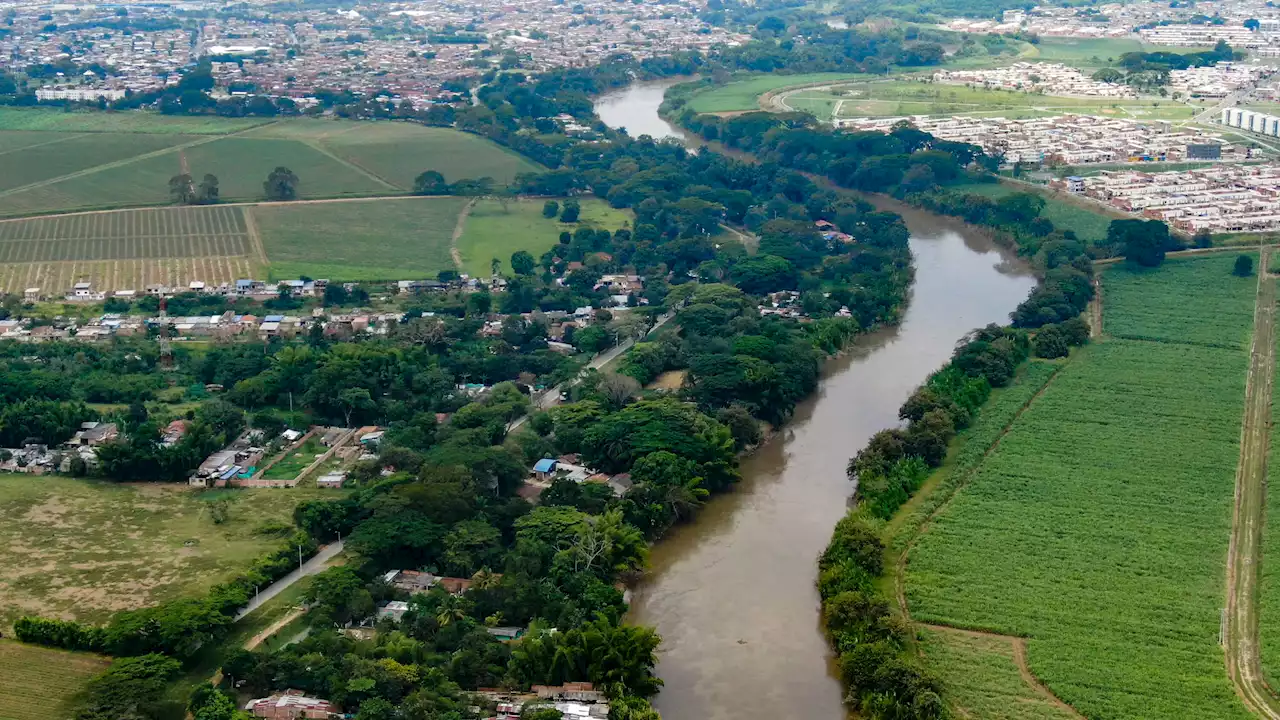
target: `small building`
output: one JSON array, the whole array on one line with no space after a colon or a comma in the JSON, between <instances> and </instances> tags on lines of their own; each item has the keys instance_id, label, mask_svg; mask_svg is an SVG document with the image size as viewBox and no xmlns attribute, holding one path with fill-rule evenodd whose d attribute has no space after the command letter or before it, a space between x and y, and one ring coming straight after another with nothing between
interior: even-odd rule
<instances>
[{"instance_id":1,"label":"small building","mask_svg":"<svg viewBox=\"0 0 1280 720\"><path fill-rule=\"evenodd\" d=\"M557 466L557 460L549 458L545 458L538 461L533 468L533 473L537 479L544 481L549 481L554 478L555 471Z\"/></svg>"},{"instance_id":2,"label":"small building","mask_svg":"<svg viewBox=\"0 0 1280 720\"><path fill-rule=\"evenodd\" d=\"M486 628L486 632L504 642L508 642L520 639L526 632L526 628L511 626L496 627Z\"/></svg>"},{"instance_id":3,"label":"small building","mask_svg":"<svg viewBox=\"0 0 1280 720\"><path fill-rule=\"evenodd\" d=\"M114 423L109 423L90 421L81 424L81 429L73 435L67 444L74 446L85 446L96 447L116 439L119 434L118 426Z\"/></svg>"},{"instance_id":4,"label":"small building","mask_svg":"<svg viewBox=\"0 0 1280 720\"><path fill-rule=\"evenodd\" d=\"M1074 193L1081 193L1085 192L1085 182L1083 177L1079 176L1071 176L1066 178L1066 187L1069 192Z\"/></svg>"},{"instance_id":5,"label":"small building","mask_svg":"<svg viewBox=\"0 0 1280 720\"><path fill-rule=\"evenodd\" d=\"M397 622L401 620L403 616L409 609L408 603L403 601L389 601L380 606L377 611L377 616L379 620L389 618Z\"/></svg>"},{"instance_id":6,"label":"small building","mask_svg":"<svg viewBox=\"0 0 1280 720\"><path fill-rule=\"evenodd\" d=\"M341 488L345 482L348 473L341 471L334 471L317 477L316 482L317 486L323 488Z\"/></svg>"},{"instance_id":7,"label":"small building","mask_svg":"<svg viewBox=\"0 0 1280 720\"><path fill-rule=\"evenodd\" d=\"M327 700L308 697L298 690L287 690L282 693L265 698L251 700L244 706L244 710L250 712L253 716L270 720L328 720L332 718L340 717L333 705Z\"/></svg>"},{"instance_id":8,"label":"small building","mask_svg":"<svg viewBox=\"0 0 1280 720\"><path fill-rule=\"evenodd\" d=\"M24 301L31 303L38 302L40 299L41 288L37 287L31 287L24 290Z\"/></svg>"}]
</instances>

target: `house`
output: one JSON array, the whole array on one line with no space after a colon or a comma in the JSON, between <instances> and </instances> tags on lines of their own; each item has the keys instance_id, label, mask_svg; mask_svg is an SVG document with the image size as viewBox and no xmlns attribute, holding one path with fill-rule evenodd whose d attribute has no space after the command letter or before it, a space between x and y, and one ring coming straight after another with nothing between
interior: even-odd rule
<instances>
[{"instance_id":1,"label":"house","mask_svg":"<svg viewBox=\"0 0 1280 720\"><path fill-rule=\"evenodd\" d=\"M81 423L81 429L73 435L67 444L73 446L86 446L95 447L114 440L118 437L119 431L116 424L91 421Z\"/></svg>"},{"instance_id":2,"label":"house","mask_svg":"<svg viewBox=\"0 0 1280 720\"><path fill-rule=\"evenodd\" d=\"M409 609L408 603L403 601L389 601L380 606L377 611L377 616L379 620L389 618L399 622L403 616Z\"/></svg>"},{"instance_id":3,"label":"house","mask_svg":"<svg viewBox=\"0 0 1280 720\"><path fill-rule=\"evenodd\" d=\"M92 290L91 283L87 282L78 282L73 285L71 296L77 299L87 299L91 298L93 294Z\"/></svg>"},{"instance_id":4,"label":"house","mask_svg":"<svg viewBox=\"0 0 1280 720\"><path fill-rule=\"evenodd\" d=\"M40 287L32 287L24 289L24 302L32 303L40 301Z\"/></svg>"},{"instance_id":5,"label":"house","mask_svg":"<svg viewBox=\"0 0 1280 720\"><path fill-rule=\"evenodd\" d=\"M486 632L504 642L509 642L519 639L526 633L526 629L521 627L507 626L497 627L486 628Z\"/></svg>"},{"instance_id":6,"label":"house","mask_svg":"<svg viewBox=\"0 0 1280 720\"><path fill-rule=\"evenodd\" d=\"M249 701L244 707L244 710L250 712L253 716L270 720L327 720L341 716L328 700L307 697L297 690L287 690L283 693Z\"/></svg>"},{"instance_id":7,"label":"house","mask_svg":"<svg viewBox=\"0 0 1280 720\"><path fill-rule=\"evenodd\" d=\"M186 432L188 425L187 421L179 419L171 422L162 430L162 444L166 446L170 446L179 442Z\"/></svg>"},{"instance_id":8,"label":"house","mask_svg":"<svg viewBox=\"0 0 1280 720\"><path fill-rule=\"evenodd\" d=\"M426 592L435 584L438 578L430 573L410 570L392 570L383 575L384 582L398 589L411 593Z\"/></svg>"},{"instance_id":9,"label":"house","mask_svg":"<svg viewBox=\"0 0 1280 720\"><path fill-rule=\"evenodd\" d=\"M323 488L341 488L343 485L347 476L347 472L337 471L324 474L316 478L316 486Z\"/></svg>"},{"instance_id":10,"label":"house","mask_svg":"<svg viewBox=\"0 0 1280 720\"><path fill-rule=\"evenodd\" d=\"M468 590L473 582L469 579L442 577L437 579L437 585L444 589L452 595L460 595Z\"/></svg>"},{"instance_id":11,"label":"house","mask_svg":"<svg viewBox=\"0 0 1280 720\"><path fill-rule=\"evenodd\" d=\"M534 476L539 480L548 482L554 478L557 462L555 459L545 458L540 460L534 465L533 472Z\"/></svg>"}]
</instances>

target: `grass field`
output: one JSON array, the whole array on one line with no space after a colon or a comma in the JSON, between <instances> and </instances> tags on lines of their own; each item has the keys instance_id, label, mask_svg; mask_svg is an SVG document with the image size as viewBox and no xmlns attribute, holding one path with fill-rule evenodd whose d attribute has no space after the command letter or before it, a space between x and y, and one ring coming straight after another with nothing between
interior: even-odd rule
<instances>
[{"instance_id":1,"label":"grass field","mask_svg":"<svg viewBox=\"0 0 1280 720\"><path fill-rule=\"evenodd\" d=\"M1051 221L1056 228L1073 230L1081 240L1097 242L1106 238L1110 223L1113 217L1102 212L1078 205L1052 192L1046 191L1038 193L1047 200L1041 215ZM950 186L947 189L981 195L997 199L1016 192L1036 192L1036 188L1006 183L976 183Z\"/></svg>"},{"instance_id":2,"label":"grass field","mask_svg":"<svg viewBox=\"0 0 1280 720\"><path fill-rule=\"evenodd\" d=\"M869 76L855 73L810 73L794 75L770 74L730 82L695 94L689 101L689 107L698 112L726 112L755 110L759 109L758 100L759 96L770 91L814 83L848 81L864 78Z\"/></svg>"},{"instance_id":3,"label":"grass field","mask_svg":"<svg viewBox=\"0 0 1280 720\"><path fill-rule=\"evenodd\" d=\"M1212 48L1204 47L1174 47L1145 44L1138 40L1129 38L1109 39L1098 39L1055 37L1045 37L1031 48L1023 59L1058 62L1084 69L1099 68L1117 61L1124 53L1142 51L1164 51L1184 54Z\"/></svg>"},{"instance_id":4,"label":"grass field","mask_svg":"<svg viewBox=\"0 0 1280 720\"><path fill-rule=\"evenodd\" d=\"M476 204L469 216L458 244L463 264L463 271L477 277L490 275L490 260L496 258L500 261L503 273L511 274L510 257L516 251L525 250L531 253L536 259L558 242L559 233L566 230L571 232L582 226L613 231L625 227L630 228L634 220L630 211L615 209L598 198L579 199L581 210L580 223L568 224L542 217L543 200L528 200L509 204L506 210L496 201L482 200Z\"/></svg>"},{"instance_id":5,"label":"grass field","mask_svg":"<svg viewBox=\"0 0 1280 720\"><path fill-rule=\"evenodd\" d=\"M279 541L256 531L268 521L290 522L293 507L302 500L332 495L333 491L271 489L198 492L174 485L122 485L51 476L2 475L0 481L0 550L8 560L0 567L0 628L4 628L26 612L101 623L118 610L140 607L203 590L230 577ZM231 497L228 521L216 526L206 511L208 498Z\"/></svg>"},{"instance_id":6,"label":"grass field","mask_svg":"<svg viewBox=\"0 0 1280 720\"><path fill-rule=\"evenodd\" d=\"M272 277L282 279L304 275L345 280L389 280L435 276L440 271L455 268L450 253L450 241L460 212L466 203L466 198L446 197L357 201L306 205L298 204L262 205L252 209L270 263Z\"/></svg>"},{"instance_id":7,"label":"grass field","mask_svg":"<svg viewBox=\"0 0 1280 720\"><path fill-rule=\"evenodd\" d=\"M240 207L209 207L165 208L54 216L24 220L0 221L0 289L17 293L28 287L41 287L49 296L63 293L76 282L86 280L103 289L143 289L149 283L186 284L196 279L215 284L250 276L252 268L250 241Z\"/></svg>"},{"instance_id":8,"label":"grass field","mask_svg":"<svg viewBox=\"0 0 1280 720\"><path fill-rule=\"evenodd\" d=\"M961 115L1017 117L1036 117L1069 113L1084 113L1129 118L1162 119L1190 119L1196 111L1180 103L1155 99L1077 98L1035 94L996 89L972 88L961 85L901 80L848 83L797 91L786 96L787 106L811 112L821 119L910 115Z\"/></svg>"},{"instance_id":9,"label":"grass field","mask_svg":"<svg viewBox=\"0 0 1280 720\"><path fill-rule=\"evenodd\" d=\"M913 615L919 621L1028 637L1029 668L1057 695L1088 717L1132 718L1149 717L1248 718L1226 676L1218 638L1247 361L1240 339L1251 327L1253 294L1238 291L1222 258L1171 261L1155 274L1135 273L1120 265L1107 269L1103 279L1107 331L1140 327L1161 342L1107 338L1079 352L1022 414L965 487L919 539L907 569L906 592ZM1008 669L983 661L965 680L992 689L1007 685ZM1168 328L1151 329L1167 308L1183 317Z\"/></svg>"},{"instance_id":10,"label":"grass field","mask_svg":"<svg viewBox=\"0 0 1280 720\"><path fill-rule=\"evenodd\" d=\"M166 115L148 112L67 112L43 108L0 107L0 130L44 131L82 133L125 133L219 135L236 132L271 122L264 119Z\"/></svg>"},{"instance_id":11,"label":"grass field","mask_svg":"<svg viewBox=\"0 0 1280 720\"><path fill-rule=\"evenodd\" d=\"M1280 682L1280 550L1280 488L1280 423L1276 423L1277 402L1280 402L1280 387L1273 383L1272 412L1272 424L1267 472L1268 476L1266 491L1266 518L1263 526L1262 561L1258 573L1259 642L1261 663L1264 677L1272 688L1278 687ZM1279 256L1272 254L1272 265L1276 267Z\"/></svg>"},{"instance_id":12,"label":"grass field","mask_svg":"<svg viewBox=\"0 0 1280 720\"><path fill-rule=\"evenodd\" d=\"M63 720L72 716L71 702L87 681L105 669L109 662L101 656L38 647L0 639L0 720Z\"/></svg>"}]
</instances>

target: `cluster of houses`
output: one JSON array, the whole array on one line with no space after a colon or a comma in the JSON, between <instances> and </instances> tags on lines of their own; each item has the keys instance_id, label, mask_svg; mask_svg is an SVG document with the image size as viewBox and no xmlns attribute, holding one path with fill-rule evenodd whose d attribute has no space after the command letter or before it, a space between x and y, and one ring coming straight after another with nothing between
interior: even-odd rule
<instances>
[{"instance_id":1,"label":"cluster of houses","mask_svg":"<svg viewBox=\"0 0 1280 720\"><path fill-rule=\"evenodd\" d=\"M59 446L52 448L46 445L32 443L19 448L0 448L0 472L39 474L54 472L71 472L73 459L79 458L88 470L97 466L97 448L119 438L119 428L114 422L87 421L66 441ZM180 439L186 428L185 421L176 421L162 430L162 443L169 446Z\"/></svg>"},{"instance_id":2,"label":"cluster of houses","mask_svg":"<svg viewBox=\"0 0 1280 720\"><path fill-rule=\"evenodd\" d=\"M1094 80L1073 67L1055 63L1040 63L1018 62L1011 65L994 69L942 70L934 73L933 80L939 83L972 85L986 88L1060 96L1100 98L1137 98L1136 93L1128 86Z\"/></svg>"},{"instance_id":3,"label":"cluster of houses","mask_svg":"<svg viewBox=\"0 0 1280 720\"><path fill-rule=\"evenodd\" d=\"M202 488L241 487L292 487L324 461L336 457L336 464L340 466L352 460L373 458L384 432L373 425L356 429L333 427L315 426L304 432L288 428L269 441L260 430L247 430L225 447L210 454L189 476L189 485ZM292 478L269 479L262 477L270 467L313 438L325 450ZM341 470L331 470L316 477L316 486L324 488L342 488L348 474ZM267 457L268 450L274 450L274 455Z\"/></svg>"},{"instance_id":4,"label":"cluster of houses","mask_svg":"<svg viewBox=\"0 0 1280 720\"><path fill-rule=\"evenodd\" d=\"M886 131L899 121L907 120L920 129L942 139L979 145L989 153L1001 156L1006 164L1035 163L1070 165L1110 163L1172 162L1201 159L1241 160L1253 157L1250 149L1228 143L1216 134L1176 127L1166 121L1142 122L1117 118L1080 115L1064 115L1030 119L1010 119L1002 117L942 117L920 116L889 118L856 118L836 121L838 126L852 129Z\"/></svg>"},{"instance_id":5,"label":"cluster of houses","mask_svg":"<svg viewBox=\"0 0 1280 720\"><path fill-rule=\"evenodd\" d=\"M609 716L609 704L605 693L595 689L592 683L574 682L556 686L533 685L529 691L488 689L482 689L474 693L477 702L493 706L493 710L479 715L487 720L518 720L524 712L545 708L559 711L562 717L574 720L603 720ZM302 691L290 689L270 696L247 701L243 709L254 717L269 720L336 720L345 716L331 701L307 696Z\"/></svg>"},{"instance_id":6,"label":"cluster of houses","mask_svg":"<svg viewBox=\"0 0 1280 720\"><path fill-rule=\"evenodd\" d=\"M1095 176L1068 178L1050 183L1057 188L1096 199L1121 210L1164 221L1185 232L1192 233L1202 230L1213 232L1263 231L1280 229L1280 165L1216 165L1189 171L1153 173L1133 171L1105 172Z\"/></svg>"}]
</instances>

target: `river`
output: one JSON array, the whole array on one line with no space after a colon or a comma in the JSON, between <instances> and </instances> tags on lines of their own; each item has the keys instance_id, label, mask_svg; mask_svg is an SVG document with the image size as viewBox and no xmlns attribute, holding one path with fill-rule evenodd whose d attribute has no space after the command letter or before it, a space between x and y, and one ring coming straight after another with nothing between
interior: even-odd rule
<instances>
[{"instance_id":1,"label":"river","mask_svg":"<svg viewBox=\"0 0 1280 720\"><path fill-rule=\"evenodd\" d=\"M993 322L1002 323L1036 283L1030 271L993 246L983 234L961 223L882 199L876 203L905 217L917 271L912 296L902 324L861 338L849 352L829 362L820 386L776 437L742 463L743 480L735 489L711 500L694 522L677 528L652 549L651 568L634 593L631 620L656 627L663 638L657 672L666 685L654 703L666 720L775 720L779 718L837 719L843 717L842 692L819 622L819 600L815 586L817 559L846 508L852 487L844 472L847 461L875 432L897 423L897 410L913 389L948 359L957 341L972 329ZM605 121L657 129L662 83L642 83L601 97L597 107Z\"/></svg>"}]
</instances>

